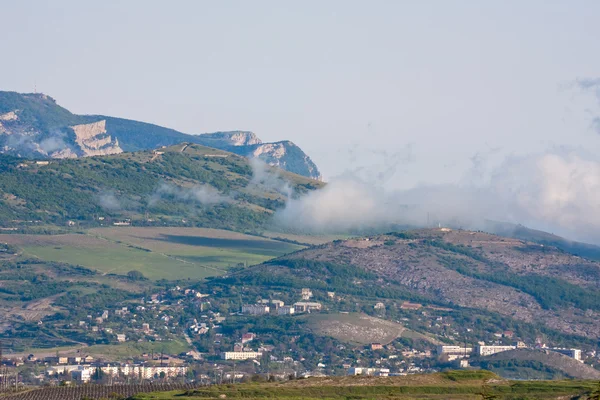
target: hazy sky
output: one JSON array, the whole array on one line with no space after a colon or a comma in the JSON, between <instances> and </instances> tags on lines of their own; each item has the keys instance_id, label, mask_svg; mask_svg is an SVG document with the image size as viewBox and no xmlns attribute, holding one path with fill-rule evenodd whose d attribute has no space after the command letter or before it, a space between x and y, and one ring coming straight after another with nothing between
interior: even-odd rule
<instances>
[{"instance_id":1,"label":"hazy sky","mask_svg":"<svg viewBox=\"0 0 600 400\"><path fill-rule=\"evenodd\" d=\"M314 160L327 178L358 168L377 166L378 170L391 169L390 185L399 188L412 186L415 182L460 182L470 168L511 154L520 155L559 146L580 148L600 155L600 136L591 123L600 112L597 98L573 84L576 80L600 77L600 54L598 50L600 2L596 1L233 1L102 1L4 1L0 23L0 89L31 93L34 86L74 112L112 115L155 123L191 133L225 130L253 130L265 141L289 139L301 146ZM466 176L476 180L477 173Z\"/></svg>"}]
</instances>

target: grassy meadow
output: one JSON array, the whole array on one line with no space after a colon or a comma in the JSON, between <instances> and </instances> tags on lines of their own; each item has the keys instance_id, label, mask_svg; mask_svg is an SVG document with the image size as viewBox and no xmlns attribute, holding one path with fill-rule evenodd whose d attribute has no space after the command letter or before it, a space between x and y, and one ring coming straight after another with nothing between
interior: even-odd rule
<instances>
[{"instance_id":1,"label":"grassy meadow","mask_svg":"<svg viewBox=\"0 0 600 400\"><path fill-rule=\"evenodd\" d=\"M141 271L148 279L200 279L210 276L221 275L230 267L241 263L248 265L256 264L303 248L302 246L270 239L217 229L187 228L120 227L92 229L83 234L45 235L22 235L12 234L0 235L0 241L15 245L22 249L25 255L35 257L42 260L62 262L77 265L107 273L124 274L133 270Z\"/></svg>"}]
</instances>

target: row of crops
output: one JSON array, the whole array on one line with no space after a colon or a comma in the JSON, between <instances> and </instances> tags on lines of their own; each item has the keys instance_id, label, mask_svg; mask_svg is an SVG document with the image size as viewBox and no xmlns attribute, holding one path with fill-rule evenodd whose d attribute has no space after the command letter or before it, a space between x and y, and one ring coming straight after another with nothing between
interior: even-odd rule
<instances>
[{"instance_id":1,"label":"row of crops","mask_svg":"<svg viewBox=\"0 0 600 400\"><path fill-rule=\"evenodd\" d=\"M139 385L141 384L127 385L87 385L71 387L49 387L31 390L4 396L0 396L0 400L80 400L121 399L129 397L139 393L145 393L163 391L184 390L188 390L199 387L197 384L159 383Z\"/></svg>"}]
</instances>

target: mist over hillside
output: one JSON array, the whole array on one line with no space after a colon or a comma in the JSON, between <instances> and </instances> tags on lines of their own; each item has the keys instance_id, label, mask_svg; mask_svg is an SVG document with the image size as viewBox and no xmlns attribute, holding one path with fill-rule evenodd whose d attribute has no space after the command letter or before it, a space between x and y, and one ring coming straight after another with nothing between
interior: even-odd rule
<instances>
[{"instance_id":1,"label":"mist over hillside","mask_svg":"<svg viewBox=\"0 0 600 400\"><path fill-rule=\"evenodd\" d=\"M281 225L296 228L306 232L337 232L385 228L394 225L407 225L417 227L446 226L465 229L484 230L490 229L489 220L525 225L532 228L591 243L600 243L600 235L596 227L600 225L600 205L597 201L597 195L600 191L600 162L576 151L557 151L518 157L510 157L489 173L489 178L483 183L463 183L439 185L425 184L404 190L389 190L386 182L367 181L358 174L350 173L333 179L321 190L308 193L304 196L289 200L285 208L277 213L276 220Z\"/></svg>"}]
</instances>

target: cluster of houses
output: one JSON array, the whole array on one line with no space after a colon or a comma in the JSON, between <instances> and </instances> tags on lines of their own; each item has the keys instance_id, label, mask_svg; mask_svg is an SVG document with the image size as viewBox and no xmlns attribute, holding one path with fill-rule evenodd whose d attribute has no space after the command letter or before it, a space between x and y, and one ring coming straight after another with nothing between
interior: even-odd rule
<instances>
[{"instance_id":1,"label":"cluster of houses","mask_svg":"<svg viewBox=\"0 0 600 400\"><path fill-rule=\"evenodd\" d=\"M317 302L309 301L313 296L311 289L303 288L301 293L302 301L297 302L292 305L286 305L283 301L275 299L261 299L255 304L246 304L242 305L242 313L250 315L266 315L270 314L281 315L290 315L302 313L307 313L315 311L320 311L322 308L322 304Z\"/></svg>"}]
</instances>

